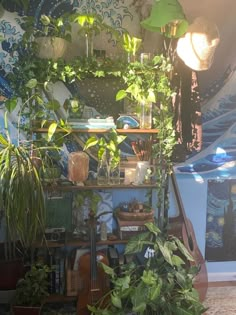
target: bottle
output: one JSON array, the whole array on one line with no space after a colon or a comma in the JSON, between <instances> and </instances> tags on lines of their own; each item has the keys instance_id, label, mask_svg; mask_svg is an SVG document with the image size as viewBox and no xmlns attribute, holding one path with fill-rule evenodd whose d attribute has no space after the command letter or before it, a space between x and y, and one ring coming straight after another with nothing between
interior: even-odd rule
<instances>
[{"instance_id":1,"label":"bottle","mask_svg":"<svg viewBox=\"0 0 236 315\"><path fill-rule=\"evenodd\" d=\"M98 161L97 176L97 184L100 185L107 185L108 183L108 179L109 175L108 164L106 156L106 152L104 152L102 156L102 159Z\"/></svg>"},{"instance_id":2,"label":"bottle","mask_svg":"<svg viewBox=\"0 0 236 315\"><path fill-rule=\"evenodd\" d=\"M106 241L107 239L107 227L106 222L102 221L100 224L100 237L101 241Z\"/></svg>"}]
</instances>

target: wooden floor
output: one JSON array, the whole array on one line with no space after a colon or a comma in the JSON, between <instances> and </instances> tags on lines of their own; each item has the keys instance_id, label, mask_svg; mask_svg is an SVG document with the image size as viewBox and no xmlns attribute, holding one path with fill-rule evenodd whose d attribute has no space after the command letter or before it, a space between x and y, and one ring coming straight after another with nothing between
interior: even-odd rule
<instances>
[{"instance_id":1,"label":"wooden floor","mask_svg":"<svg viewBox=\"0 0 236 315\"><path fill-rule=\"evenodd\" d=\"M236 281L218 281L216 282L209 282L208 285L209 289L211 287L225 287L232 286L236 286Z\"/></svg>"},{"instance_id":2,"label":"wooden floor","mask_svg":"<svg viewBox=\"0 0 236 315\"><path fill-rule=\"evenodd\" d=\"M203 303L207 310L204 314L205 315L236 315L236 281L221 281L219 282L211 282L208 284L208 288L206 298Z\"/></svg>"}]
</instances>

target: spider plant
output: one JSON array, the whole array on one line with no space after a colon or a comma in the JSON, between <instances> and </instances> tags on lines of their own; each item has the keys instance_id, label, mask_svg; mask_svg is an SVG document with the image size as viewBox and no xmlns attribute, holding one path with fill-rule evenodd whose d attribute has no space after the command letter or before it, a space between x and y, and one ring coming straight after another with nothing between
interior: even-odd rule
<instances>
[{"instance_id":1,"label":"spider plant","mask_svg":"<svg viewBox=\"0 0 236 315\"><path fill-rule=\"evenodd\" d=\"M25 252L30 248L35 241L39 233L44 231L45 214L44 195L43 188L39 174L39 170L32 157L32 145L27 141L18 141L14 144L7 130L6 131L6 135L0 134L0 205L1 209L4 209L7 231L11 241L14 242L19 241ZM5 117L5 123L7 123L6 115Z\"/></svg>"}]
</instances>

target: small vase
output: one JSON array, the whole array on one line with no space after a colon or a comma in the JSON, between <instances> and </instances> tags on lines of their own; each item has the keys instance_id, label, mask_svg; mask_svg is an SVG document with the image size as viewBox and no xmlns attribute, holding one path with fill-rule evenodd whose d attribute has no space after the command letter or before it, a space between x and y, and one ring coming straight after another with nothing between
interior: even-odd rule
<instances>
[{"instance_id":1,"label":"small vase","mask_svg":"<svg viewBox=\"0 0 236 315\"><path fill-rule=\"evenodd\" d=\"M109 163L109 184L112 185L119 185L120 183L120 163L117 163L114 165L111 164L113 163Z\"/></svg>"},{"instance_id":2,"label":"small vase","mask_svg":"<svg viewBox=\"0 0 236 315\"><path fill-rule=\"evenodd\" d=\"M87 58L89 58L93 57L93 48L94 34L92 31L91 33L87 33L85 36L85 54Z\"/></svg>"},{"instance_id":3,"label":"small vase","mask_svg":"<svg viewBox=\"0 0 236 315\"><path fill-rule=\"evenodd\" d=\"M150 102L145 102L143 101L140 105L140 115L139 113L140 127L142 129L151 129L152 127L152 103Z\"/></svg>"},{"instance_id":4,"label":"small vase","mask_svg":"<svg viewBox=\"0 0 236 315\"><path fill-rule=\"evenodd\" d=\"M106 153L104 153L101 160L98 161L97 174L97 184L100 185L107 185L108 183L109 174L109 170L106 155Z\"/></svg>"}]
</instances>

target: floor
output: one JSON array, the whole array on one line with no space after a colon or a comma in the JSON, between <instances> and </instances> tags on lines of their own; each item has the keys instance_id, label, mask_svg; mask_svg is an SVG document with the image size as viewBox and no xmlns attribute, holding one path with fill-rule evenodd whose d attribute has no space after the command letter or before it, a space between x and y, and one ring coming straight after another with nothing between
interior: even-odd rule
<instances>
[{"instance_id":1,"label":"floor","mask_svg":"<svg viewBox=\"0 0 236 315\"><path fill-rule=\"evenodd\" d=\"M206 315L236 315L236 283L234 282L217 282L219 283L209 284L206 299L203 304L208 308L207 312L203 314Z\"/></svg>"},{"instance_id":2,"label":"floor","mask_svg":"<svg viewBox=\"0 0 236 315\"><path fill-rule=\"evenodd\" d=\"M206 298L203 304L209 309L203 315L236 315L236 282L219 282L217 283L213 283L209 284ZM44 306L42 311L42 315L76 315L76 311L74 303L57 303L56 308L54 302L53 311L49 304ZM10 315L9 306L2 304L0 304L0 315Z\"/></svg>"}]
</instances>

